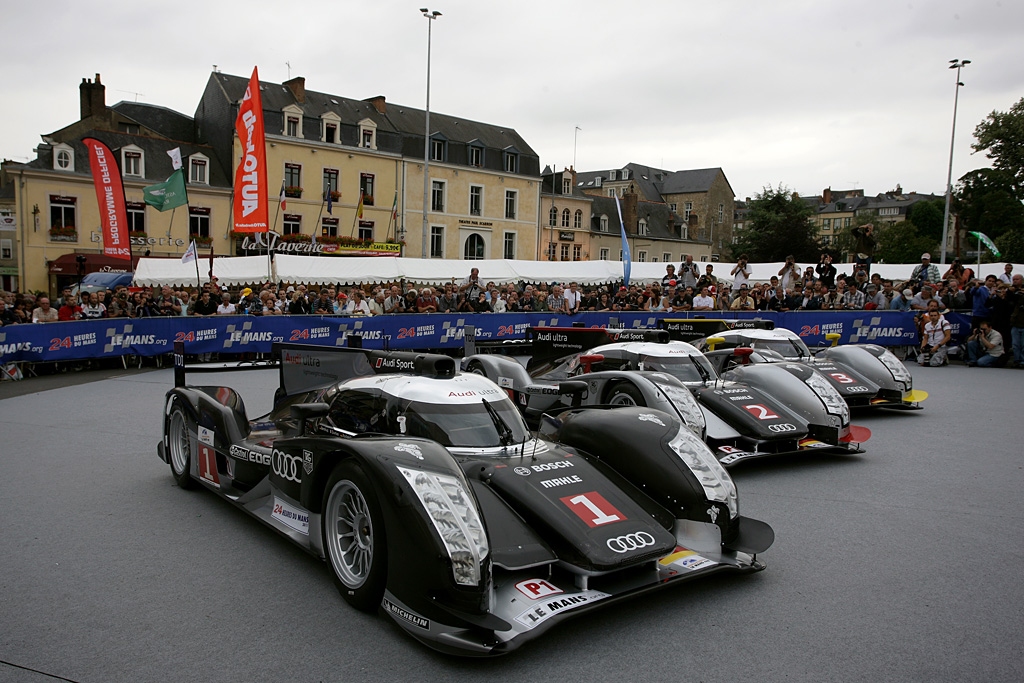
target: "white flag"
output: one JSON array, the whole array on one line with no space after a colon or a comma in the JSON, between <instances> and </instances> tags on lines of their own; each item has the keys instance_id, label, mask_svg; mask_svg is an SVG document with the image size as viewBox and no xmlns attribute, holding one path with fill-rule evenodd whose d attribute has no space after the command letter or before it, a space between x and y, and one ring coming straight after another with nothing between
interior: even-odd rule
<instances>
[{"instance_id":1,"label":"white flag","mask_svg":"<svg viewBox=\"0 0 1024 683\"><path fill-rule=\"evenodd\" d=\"M197 249L195 240L192 240L189 247L182 257L180 261L184 264L197 260Z\"/></svg>"},{"instance_id":2,"label":"white flag","mask_svg":"<svg viewBox=\"0 0 1024 683\"><path fill-rule=\"evenodd\" d=\"M172 166L174 170L182 169L182 162L180 148L175 148L166 152L172 159Z\"/></svg>"}]
</instances>

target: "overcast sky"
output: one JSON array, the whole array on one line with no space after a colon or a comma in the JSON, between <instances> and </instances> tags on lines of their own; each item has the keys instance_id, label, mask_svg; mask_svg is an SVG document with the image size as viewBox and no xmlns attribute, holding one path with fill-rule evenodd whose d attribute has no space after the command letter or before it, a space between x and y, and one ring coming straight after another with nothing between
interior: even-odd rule
<instances>
[{"instance_id":1,"label":"overcast sky","mask_svg":"<svg viewBox=\"0 0 1024 683\"><path fill-rule=\"evenodd\" d=\"M872 195L895 188L942 194L947 173L956 74L945 67L952 58L973 60L962 73L953 178L990 162L970 149L974 127L992 110L1006 111L1024 95L1024 4L1018 0L867 0L857 3L802 0L695 2L681 0L496 2L478 0L438 0L442 16L433 22L431 110L517 129L538 154L543 164L597 170L634 162L674 170L722 166L739 200L780 183L805 195L857 186ZM247 77L256 64L264 81L279 82L302 74L308 89L360 99L382 94L392 103L424 107L428 21L419 14L420 3L401 0L281 2L277 1L144 3L109 0L101 4L54 0L8 7L0 56L9 74L0 82L0 157L27 161L41 136L79 119L78 83L98 72L107 88L107 103L136 99L192 114L214 64L223 72Z\"/></svg>"}]
</instances>

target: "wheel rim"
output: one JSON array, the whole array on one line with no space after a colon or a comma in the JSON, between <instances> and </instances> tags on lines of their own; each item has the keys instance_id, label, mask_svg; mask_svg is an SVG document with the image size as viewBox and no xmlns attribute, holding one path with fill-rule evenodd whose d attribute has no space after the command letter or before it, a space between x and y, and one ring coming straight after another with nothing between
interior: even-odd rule
<instances>
[{"instance_id":1,"label":"wheel rim","mask_svg":"<svg viewBox=\"0 0 1024 683\"><path fill-rule=\"evenodd\" d=\"M622 406L636 406L637 404L635 400L629 395L625 393L617 393L611 397L610 402L611 405Z\"/></svg>"},{"instance_id":2,"label":"wheel rim","mask_svg":"<svg viewBox=\"0 0 1024 683\"><path fill-rule=\"evenodd\" d=\"M345 585L351 588L358 588L368 579L373 553L373 528L367 503L360 490L350 480L339 481L332 490L328 500L325 523L327 524L327 544L331 562L336 574Z\"/></svg>"},{"instance_id":3,"label":"wheel rim","mask_svg":"<svg viewBox=\"0 0 1024 683\"><path fill-rule=\"evenodd\" d=\"M190 436L184 415L178 410L173 413L170 420L169 435L170 439L169 444L172 469L179 475L185 472L190 455Z\"/></svg>"},{"instance_id":4,"label":"wheel rim","mask_svg":"<svg viewBox=\"0 0 1024 683\"><path fill-rule=\"evenodd\" d=\"M482 376L486 376L486 374L482 367L478 364L474 364L470 366L469 371L470 373Z\"/></svg>"}]
</instances>

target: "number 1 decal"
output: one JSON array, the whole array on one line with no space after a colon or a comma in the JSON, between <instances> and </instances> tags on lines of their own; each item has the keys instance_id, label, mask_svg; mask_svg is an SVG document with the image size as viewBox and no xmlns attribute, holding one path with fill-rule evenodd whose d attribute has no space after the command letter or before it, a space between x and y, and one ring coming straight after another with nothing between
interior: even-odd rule
<instances>
[{"instance_id":1,"label":"number 1 decal","mask_svg":"<svg viewBox=\"0 0 1024 683\"><path fill-rule=\"evenodd\" d=\"M780 417L775 413L761 404L749 404L742 407L752 414L760 420L766 420L777 419Z\"/></svg>"},{"instance_id":2,"label":"number 1 decal","mask_svg":"<svg viewBox=\"0 0 1024 683\"><path fill-rule=\"evenodd\" d=\"M566 497L559 499L564 503L591 528L628 519L613 506L598 492L594 491L570 497Z\"/></svg>"},{"instance_id":3,"label":"number 1 decal","mask_svg":"<svg viewBox=\"0 0 1024 683\"><path fill-rule=\"evenodd\" d=\"M216 458L214 450L205 444L200 444L200 478L207 482L219 487L219 479L216 466Z\"/></svg>"}]
</instances>

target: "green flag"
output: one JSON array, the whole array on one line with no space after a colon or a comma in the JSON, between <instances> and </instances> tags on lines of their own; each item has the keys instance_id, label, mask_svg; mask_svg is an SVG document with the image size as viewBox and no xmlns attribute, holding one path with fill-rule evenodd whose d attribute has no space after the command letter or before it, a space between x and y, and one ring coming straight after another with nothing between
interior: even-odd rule
<instances>
[{"instance_id":1,"label":"green flag","mask_svg":"<svg viewBox=\"0 0 1024 683\"><path fill-rule=\"evenodd\" d=\"M166 211L188 203L186 188L182 169L178 169L164 182L143 188L144 202L155 207L159 211Z\"/></svg>"},{"instance_id":2,"label":"green flag","mask_svg":"<svg viewBox=\"0 0 1024 683\"><path fill-rule=\"evenodd\" d=\"M992 253L997 258L1001 257L1001 254L995 245L989 237L983 233L979 232L971 231L970 234L973 235L981 241Z\"/></svg>"}]
</instances>

